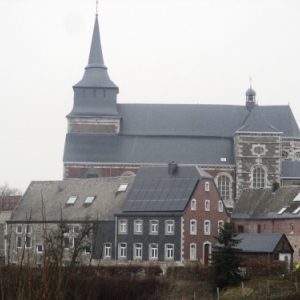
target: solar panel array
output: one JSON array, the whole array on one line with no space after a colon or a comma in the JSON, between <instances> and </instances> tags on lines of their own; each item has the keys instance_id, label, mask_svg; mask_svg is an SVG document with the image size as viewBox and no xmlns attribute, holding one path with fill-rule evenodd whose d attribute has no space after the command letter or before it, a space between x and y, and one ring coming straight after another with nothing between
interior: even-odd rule
<instances>
[{"instance_id":1,"label":"solar panel array","mask_svg":"<svg viewBox=\"0 0 300 300\"><path fill-rule=\"evenodd\" d=\"M198 178L177 178L175 179L145 179L136 181L132 189L125 200L122 210L129 212L142 212L165 211L180 211L184 210L198 182Z\"/></svg>"}]
</instances>

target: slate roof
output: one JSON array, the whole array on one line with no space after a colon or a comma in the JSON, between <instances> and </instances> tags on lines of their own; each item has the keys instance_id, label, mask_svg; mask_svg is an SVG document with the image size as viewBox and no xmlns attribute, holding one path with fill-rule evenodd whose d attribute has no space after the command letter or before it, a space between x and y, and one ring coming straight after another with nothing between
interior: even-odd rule
<instances>
[{"instance_id":1,"label":"slate roof","mask_svg":"<svg viewBox=\"0 0 300 300\"><path fill-rule=\"evenodd\" d=\"M267 189L250 189L243 191L231 215L231 220L240 219L300 219L300 212L296 213L292 213L300 206L300 201L293 201L300 192L300 186L282 186L274 192L271 188ZM287 208L283 213L279 214L280 210L285 207Z\"/></svg>"},{"instance_id":2,"label":"slate roof","mask_svg":"<svg viewBox=\"0 0 300 300\"><path fill-rule=\"evenodd\" d=\"M300 176L300 161L282 161L282 178L291 178L289 179L295 178L299 178Z\"/></svg>"},{"instance_id":3,"label":"slate roof","mask_svg":"<svg viewBox=\"0 0 300 300\"><path fill-rule=\"evenodd\" d=\"M273 253L281 240L283 237L288 243L287 239L283 233L265 233L257 234L245 233L241 233L237 235L236 239L241 239L241 242L235 247L243 250L243 252L251 253L255 252L256 253ZM294 252L292 247L290 245L290 247L293 253Z\"/></svg>"},{"instance_id":4,"label":"slate roof","mask_svg":"<svg viewBox=\"0 0 300 300\"><path fill-rule=\"evenodd\" d=\"M194 166L179 166L174 174L168 174L168 168L164 167L141 167L137 174L136 179L130 192L127 196L122 206L121 211L126 212L180 212L184 211L199 181L203 178L213 179L210 175L204 171Z\"/></svg>"},{"instance_id":5,"label":"slate roof","mask_svg":"<svg viewBox=\"0 0 300 300\"><path fill-rule=\"evenodd\" d=\"M46 216L46 221L51 222L59 222L61 219L72 222L76 222L85 221L87 217L91 220L112 220L114 213L118 210L130 189L135 176L126 176L122 177L89 179L75 179L67 181L35 181L31 182L18 206L13 213L11 218L11 222L16 222L25 221L38 222L43 220L42 209L42 204L44 204ZM117 192L121 183L129 183L125 192ZM66 204L70 196L79 196L73 205ZM88 196L95 196L94 201L88 205L84 203Z\"/></svg>"}]
</instances>

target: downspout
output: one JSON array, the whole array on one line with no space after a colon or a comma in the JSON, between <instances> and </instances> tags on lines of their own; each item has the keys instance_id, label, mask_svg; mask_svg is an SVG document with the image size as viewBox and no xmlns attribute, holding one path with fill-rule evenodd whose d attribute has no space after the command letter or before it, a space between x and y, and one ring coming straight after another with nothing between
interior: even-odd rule
<instances>
[{"instance_id":1,"label":"downspout","mask_svg":"<svg viewBox=\"0 0 300 300\"><path fill-rule=\"evenodd\" d=\"M7 231L8 233L7 224L6 222L5 234L4 243L4 251L5 259L5 263L7 263L7 240L8 238Z\"/></svg>"},{"instance_id":2,"label":"downspout","mask_svg":"<svg viewBox=\"0 0 300 300\"><path fill-rule=\"evenodd\" d=\"M118 218L116 215L115 220L115 262L117 265L117 235L118 225L117 227L118 222Z\"/></svg>"}]
</instances>

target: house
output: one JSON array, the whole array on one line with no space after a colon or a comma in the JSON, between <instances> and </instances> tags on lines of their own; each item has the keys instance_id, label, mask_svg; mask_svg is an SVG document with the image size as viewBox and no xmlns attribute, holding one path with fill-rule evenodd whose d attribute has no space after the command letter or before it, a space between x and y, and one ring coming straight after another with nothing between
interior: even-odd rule
<instances>
[{"instance_id":1,"label":"house","mask_svg":"<svg viewBox=\"0 0 300 300\"><path fill-rule=\"evenodd\" d=\"M79 235L86 224L93 224L93 236L87 235L84 241L84 250L76 260L81 263L106 264L141 264L182 265L187 262L200 262L208 265L208 259L219 228L228 220L228 215L213 179L209 174L195 166L178 167L174 162L167 166L149 167L141 167L136 176L107 177L61 181L32 182L29 186L22 199L11 218L7 223L7 243L6 247L8 254L7 262L18 264L24 259L34 263L41 264L46 252L52 242L48 237L64 226L64 231L60 233L63 238L62 244L64 249L64 263L67 264L72 260L78 246ZM32 255L23 255L24 252Z\"/></svg>"},{"instance_id":2,"label":"house","mask_svg":"<svg viewBox=\"0 0 300 300\"><path fill-rule=\"evenodd\" d=\"M241 105L219 105L203 104L210 101L199 96L199 104L162 104L163 99L153 99L157 104L134 104L117 102L118 86L110 79L103 59L98 20L96 16L88 63L82 79L73 86L74 100L72 111L67 115L68 129L66 136L63 161L64 179L82 178L93 167L93 176L106 177L114 177L129 174L136 174L141 166L162 166L172 160L180 166L190 165L200 167L213 177L218 187L221 196L227 208L232 209L244 190L248 188L269 188L275 183L282 185L297 185L300 181L300 132L289 105L259 106L256 99L256 92L251 86L246 92L245 101L241 98Z\"/></svg>"},{"instance_id":3,"label":"house","mask_svg":"<svg viewBox=\"0 0 300 300\"><path fill-rule=\"evenodd\" d=\"M141 167L138 172L132 188L125 200L120 212L116 214L118 250L118 259L143 261L164 262L181 265L185 262L200 262L207 265L212 246L216 241L214 237L218 235L218 230L228 219L228 215L217 189L212 176L195 166L178 166L173 162L167 167Z\"/></svg>"},{"instance_id":4,"label":"house","mask_svg":"<svg viewBox=\"0 0 300 300\"><path fill-rule=\"evenodd\" d=\"M243 192L231 215L231 219L235 224L237 232L242 233L258 233L262 234L273 233L284 233L292 246L294 250L294 261L300 261L300 186L286 186L276 187L265 189L250 189Z\"/></svg>"},{"instance_id":5,"label":"house","mask_svg":"<svg viewBox=\"0 0 300 300\"><path fill-rule=\"evenodd\" d=\"M8 253L6 262L17 264L29 261L34 264L42 264L46 249L55 247L54 242L50 241L49 237L54 235L61 226L65 224L66 231L62 232L63 236L64 263L68 264L72 258L81 230L88 224L96 224L93 234L99 234L106 240L114 243L114 231L115 225L114 214L119 208L128 192L134 178L130 176L125 177L86 179L67 181L35 181L31 182L18 206L14 211L10 220L7 221L6 233L7 231L6 248ZM84 241L86 248L78 259L83 263L88 263L93 259L92 255L95 246L91 237Z\"/></svg>"},{"instance_id":6,"label":"house","mask_svg":"<svg viewBox=\"0 0 300 300\"><path fill-rule=\"evenodd\" d=\"M287 261L287 266L290 270L293 266L293 254L294 250L284 233L263 233L259 234L251 233L239 233L235 239L241 242L234 247L240 249L239 256L245 259L258 258L264 258L272 261L276 260ZM217 247L221 245L217 243Z\"/></svg>"}]
</instances>

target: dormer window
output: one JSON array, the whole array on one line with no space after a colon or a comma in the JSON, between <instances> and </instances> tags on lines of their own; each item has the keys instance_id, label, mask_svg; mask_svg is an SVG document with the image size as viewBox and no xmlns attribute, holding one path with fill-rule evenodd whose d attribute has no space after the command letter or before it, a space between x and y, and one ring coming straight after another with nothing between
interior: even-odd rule
<instances>
[{"instance_id":1,"label":"dormer window","mask_svg":"<svg viewBox=\"0 0 300 300\"><path fill-rule=\"evenodd\" d=\"M280 215L283 214L283 213L287 208L288 207L284 207L276 214Z\"/></svg>"},{"instance_id":2,"label":"dormer window","mask_svg":"<svg viewBox=\"0 0 300 300\"><path fill-rule=\"evenodd\" d=\"M85 201L85 204L92 204L93 200L94 202L95 196L88 196Z\"/></svg>"},{"instance_id":3,"label":"dormer window","mask_svg":"<svg viewBox=\"0 0 300 300\"><path fill-rule=\"evenodd\" d=\"M70 196L67 201L67 204L74 204L77 199L77 196Z\"/></svg>"}]
</instances>

